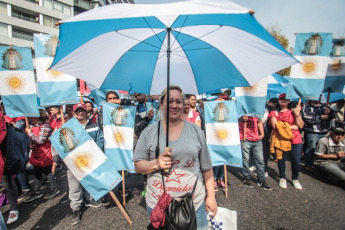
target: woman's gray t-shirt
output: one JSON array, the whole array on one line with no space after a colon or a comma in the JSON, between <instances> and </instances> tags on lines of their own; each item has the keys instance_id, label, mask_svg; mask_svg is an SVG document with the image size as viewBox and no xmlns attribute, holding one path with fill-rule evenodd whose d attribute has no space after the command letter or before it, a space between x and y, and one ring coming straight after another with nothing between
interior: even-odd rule
<instances>
[{"instance_id":1,"label":"woman's gray t-shirt","mask_svg":"<svg viewBox=\"0 0 345 230\"><path fill-rule=\"evenodd\" d=\"M192 191L197 178L198 180L194 194L194 199L193 201L195 209L198 209L204 200L206 195L202 172L212 168L212 163L203 133L198 126L190 122L185 121L181 134L178 140L174 141L169 141L169 146L172 150L172 166L168 172L163 172L166 192L174 198L177 198L187 193ZM135 162L143 160L151 161L155 159L155 151L157 144L158 123L149 126L144 130L139 139L134 153L133 160ZM162 177L159 169L148 176L146 199L146 203L150 208L154 208L157 203L160 196L164 192L163 188ZM160 137L159 141L160 153L163 153L165 148L166 137L161 123L160 132Z\"/></svg>"}]
</instances>

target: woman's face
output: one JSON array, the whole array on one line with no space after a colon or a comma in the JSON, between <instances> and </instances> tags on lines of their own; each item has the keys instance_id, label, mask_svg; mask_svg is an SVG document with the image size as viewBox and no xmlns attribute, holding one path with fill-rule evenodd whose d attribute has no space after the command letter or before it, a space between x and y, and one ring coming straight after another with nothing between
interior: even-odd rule
<instances>
[{"instance_id":1,"label":"woman's face","mask_svg":"<svg viewBox=\"0 0 345 230\"><path fill-rule=\"evenodd\" d=\"M290 99L279 99L279 103L281 107L287 107L290 102Z\"/></svg>"},{"instance_id":2,"label":"woman's face","mask_svg":"<svg viewBox=\"0 0 345 230\"><path fill-rule=\"evenodd\" d=\"M89 113L93 112L93 105L91 103L87 103L85 104L86 108L86 111Z\"/></svg>"},{"instance_id":3,"label":"woman's face","mask_svg":"<svg viewBox=\"0 0 345 230\"><path fill-rule=\"evenodd\" d=\"M169 97L169 118L170 120L181 119L181 117L183 109L183 99L180 91L176 90L170 90L169 93L170 93ZM161 110L163 111L164 117L166 117L167 103L167 96L165 96L165 97L162 104L161 105Z\"/></svg>"},{"instance_id":4,"label":"woman's face","mask_svg":"<svg viewBox=\"0 0 345 230\"><path fill-rule=\"evenodd\" d=\"M183 112L186 114L189 113L190 109L190 101L189 100L185 100L185 104L183 108Z\"/></svg>"},{"instance_id":5,"label":"woman's face","mask_svg":"<svg viewBox=\"0 0 345 230\"><path fill-rule=\"evenodd\" d=\"M110 103L114 103L115 105L115 100L118 99L116 95L114 94L109 94L106 99L107 102Z\"/></svg>"}]
</instances>

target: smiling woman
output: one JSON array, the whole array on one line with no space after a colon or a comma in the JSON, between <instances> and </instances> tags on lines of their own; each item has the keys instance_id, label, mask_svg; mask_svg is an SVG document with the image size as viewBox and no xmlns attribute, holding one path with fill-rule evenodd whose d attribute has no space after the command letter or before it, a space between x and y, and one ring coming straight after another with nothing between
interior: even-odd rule
<instances>
[{"instance_id":1,"label":"smiling woman","mask_svg":"<svg viewBox=\"0 0 345 230\"><path fill-rule=\"evenodd\" d=\"M146 199L148 215L154 216L158 213L153 210L157 204L159 198L162 194L164 189L173 198L177 198L195 189L193 202L195 210L198 229L207 229L207 216L206 211L216 213L217 209L213 184L213 177L212 164L204 136L200 128L193 123L184 121L182 117L184 98L181 88L177 86L170 86L169 91L169 101L167 101L167 90L164 90L160 98L160 107L163 112L163 118L162 122L156 123L146 128L141 135L138 141L133 158L135 165L136 171L148 175ZM165 140L167 133L166 125L169 118L169 150L164 151L159 151L160 155L156 156L155 152L156 148L164 149L165 141L160 141L158 147L157 144L158 140ZM161 170L165 170L164 177L162 182ZM169 115L167 115L167 109L169 103ZM156 135L151 135L157 133L157 129L160 132Z\"/></svg>"}]
</instances>

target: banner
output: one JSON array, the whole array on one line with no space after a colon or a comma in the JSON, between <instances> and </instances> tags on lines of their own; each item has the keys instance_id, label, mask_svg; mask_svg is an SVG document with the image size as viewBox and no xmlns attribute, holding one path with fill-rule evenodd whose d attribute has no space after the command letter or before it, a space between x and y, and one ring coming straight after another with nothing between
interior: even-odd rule
<instances>
[{"instance_id":1,"label":"banner","mask_svg":"<svg viewBox=\"0 0 345 230\"><path fill-rule=\"evenodd\" d=\"M6 112L7 115L13 118L22 116L33 117L39 117L39 110L36 97L37 99L36 89L33 66L31 47L14 47L0 46L0 53L1 57L0 62L0 91Z\"/></svg>"},{"instance_id":2,"label":"banner","mask_svg":"<svg viewBox=\"0 0 345 230\"><path fill-rule=\"evenodd\" d=\"M326 74L330 58L329 58L332 48L332 33L297 33L294 52L294 57L301 62L291 67L290 78L287 93L287 98L293 99L296 98L300 98L310 100L318 100L321 93L323 92Z\"/></svg>"},{"instance_id":3,"label":"banner","mask_svg":"<svg viewBox=\"0 0 345 230\"><path fill-rule=\"evenodd\" d=\"M133 153L134 129L136 106L123 106L115 104L105 103L103 106L103 129L105 141L105 154L110 160L114 166L118 171L123 170L133 173L135 172L134 164L132 160Z\"/></svg>"},{"instance_id":4,"label":"banner","mask_svg":"<svg viewBox=\"0 0 345 230\"><path fill-rule=\"evenodd\" d=\"M332 48L332 50L330 54L331 58L327 71L325 81L324 88L323 92L342 92L345 84L345 39L333 39Z\"/></svg>"},{"instance_id":5,"label":"banner","mask_svg":"<svg viewBox=\"0 0 345 230\"><path fill-rule=\"evenodd\" d=\"M154 112L154 115L152 119L150 120L149 124L152 124L159 121L163 116L163 114L160 108L160 103L158 102L147 102L146 105L146 109L147 107L146 111L147 113L146 115L147 117L149 112L152 108Z\"/></svg>"},{"instance_id":6,"label":"banner","mask_svg":"<svg viewBox=\"0 0 345 230\"><path fill-rule=\"evenodd\" d=\"M36 63L37 79L41 106L61 105L66 104L75 104L79 102L77 91L77 87L76 78L58 71L49 70L50 65L53 61L55 55L58 42L58 38L54 35L42 34L34 34L35 58Z\"/></svg>"},{"instance_id":7,"label":"banner","mask_svg":"<svg viewBox=\"0 0 345 230\"><path fill-rule=\"evenodd\" d=\"M78 180L96 201L97 200L104 196L108 192L113 190L118 183L123 179L114 167L111 162L105 155L79 122L74 118L72 118L58 129L50 138L52 144L64 162Z\"/></svg>"},{"instance_id":8,"label":"banner","mask_svg":"<svg viewBox=\"0 0 345 230\"><path fill-rule=\"evenodd\" d=\"M212 160L213 166L223 165L225 164L231 166L238 167L242 167L242 154L240 142L239 131L236 107L236 102L232 100L230 101L219 101L205 102L204 105L205 123L207 144Z\"/></svg>"},{"instance_id":9,"label":"banner","mask_svg":"<svg viewBox=\"0 0 345 230\"><path fill-rule=\"evenodd\" d=\"M268 77L263 78L263 79L256 83L251 87L235 87L236 102L237 110L238 115L237 113L238 118L243 116L244 115L252 116L256 117L261 118L264 116L267 93L267 91Z\"/></svg>"}]
</instances>

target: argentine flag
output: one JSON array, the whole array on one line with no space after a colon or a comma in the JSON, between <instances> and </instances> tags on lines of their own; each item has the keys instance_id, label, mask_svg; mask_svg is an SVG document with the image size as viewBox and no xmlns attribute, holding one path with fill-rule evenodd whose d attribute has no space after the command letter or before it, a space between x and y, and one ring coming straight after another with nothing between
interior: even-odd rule
<instances>
[{"instance_id":1,"label":"argentine flag","mask_svg":"<svg viewBox=\"0 0 345 230\"><path fill-rule=\"evenodd\" d=\"M135 172L134 165L132 160L133 154L134 128L136 106L123 106L115 104L105 103L103 106L103 128L105 143L105 154L110 160L113 164L117 171L124 170L133 173Z\"/></svg>"},{"instance_id":2,"label":"argentine flag","mask_svg":"<svg viewBox=\"0 0 345 230\"><path fill-rule=\"evenodd\" d=\"M56 150L64 162L74 175L95 200L99 199L114 188L123 179L109 160L79 122L74 118L73 118L59 128L50 138L50 140Z\"/></svg>"},{"instance_id":3,"label":"argentine flag","mask_svg":"<svg viewBox=\"0 0 345 230\"><path fill-rule=\"evenodd\" d=\"M219 101L205 102L204 106L206 135L207 143L208 147L211 157L213 166L226 165L237 167L242 167L242 155L240 141L236 107L235 101L231 100L232 101Z\"/></svg>"},{"instance_id":4,"label":"argentine flag","mask_svg":"<svg viewBox=\"0 0 345 230\"><path fill-rule=\"evenodd\" d=\"M323 92L342 92L345 84L345 39L333 39L332 50L330 54L331 57L328 66Z\"/></svg>"},{"instance_id":5,"label":"argentine flag","mask_svg":"<svg viewBox=\"0 0 345 230\"><path fill-rule=\"evenodd\" d=\"M260 118L264 117L266 99L267 95L267 91L268 77L263 78L263 79L256 83L251 87L235 87L236 102L237 108L237 115L238 117L242 117L244 115L252 116Z\"/></svg>"},{"instance_id":6,"label":"argentine flag","mask_svg":"<svg viewBox=\"0 0 345 230\"><path fill-rule=\"evenodd\" d=\"M290 78L286 97L292 99L299 98L310 100L318 100L320 95L323 91L328 65L330 61L330 55L332 47L332 33L297 33L294 52L294 57L301 62L291 66Z\"/></svg>"},{"instance_id":7,"label":"argentine flag","mask_svg":"<svg viewBox=\"0 0 345 230\"><path fill-rule=\"evenodd\" d=\"M11 117L19 117L23 116L32 117L39 117L39 108L37 102L37 98L35 82L32 59L31 47L26 47L0 46L0 53L1 57L0 62L0 94L2 98L7 115Z\"/></svg>"},{"instance_id":8,"label":"argentine flag","mask_svg":"<svg viewBox=\"0 0 345 230\"><path fill-rule=\"evenodd\" d=\"M68 104L75 104L79 102L77 94L77 87L76 78L58 71L49 70L50 65L53 61L58 43L58 39L56 35L40 34L34 34L35 56L37 77L39 93L41 102L41 106L59 105Z\"/></svg>"}]
</instances>

